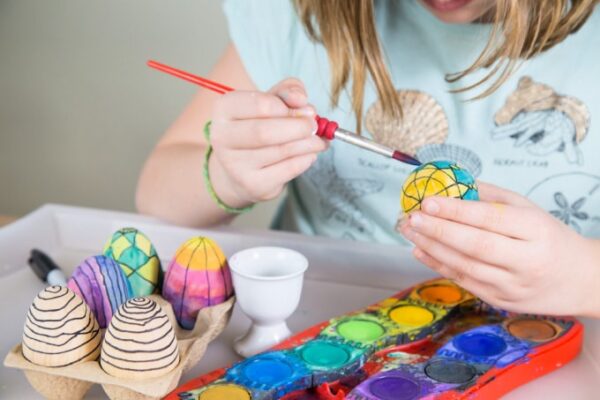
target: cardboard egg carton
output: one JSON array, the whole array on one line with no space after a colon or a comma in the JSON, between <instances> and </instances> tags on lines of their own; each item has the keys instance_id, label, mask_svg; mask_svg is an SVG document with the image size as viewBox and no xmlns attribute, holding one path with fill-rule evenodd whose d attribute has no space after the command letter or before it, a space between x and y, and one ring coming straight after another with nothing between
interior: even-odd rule
<instances>
[{"instance_id":1,"label":"cardboard egg carton","mask_svg":"<svg viewBox=\"0 0 600 400\"><path fill-rule=\"evenodd\" d=\"M213 340L224 330L230 319L235 301L234 297L219 305L203 308L199 313L193 330L184 330L178 324L170 304L165 299L158 295L152 295L148 297L160 305L166 313L174 329L179 348L180 360L178 366L163 376L146 379L141 375L138 380L125 379L114 377L104 372L100 365L99 360L89 361L58 368L45 367L31 363L22 356L22 344L17 345L9 352L4 361L6 367L21 369L34 389L47 399L76 400L81 400L94 384L100 384L110 399L117 400L143 400L160 399L174 389L178 384L182 374L197 364L202 358L209 343Z\"/></svg>"}]
</instances>

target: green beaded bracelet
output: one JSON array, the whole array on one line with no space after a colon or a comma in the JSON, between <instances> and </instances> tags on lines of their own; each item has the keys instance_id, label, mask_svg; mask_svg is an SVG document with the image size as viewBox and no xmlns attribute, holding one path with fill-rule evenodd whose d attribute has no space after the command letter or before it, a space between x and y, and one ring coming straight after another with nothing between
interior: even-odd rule
<instances>
[{"instance_id":1,"label":"green beaded bracelet","mask_svg":"<svg viewBox=\"0 0 600 400\"><path fill-rule=\"evenodd\" d=\"M210 129L211 121L208 121L204 127L204 133L207 143L207 147L205 152L203 172L205 185L208 192L212 198L221 209L229 213L234 214L240 214L249 211L253 208L254 204L244 207L239 208L231 207L222 201L216 193L210 179L209 166L209 160L212 153L212 146L210 143Z\"/></svg>"}]
</instances>

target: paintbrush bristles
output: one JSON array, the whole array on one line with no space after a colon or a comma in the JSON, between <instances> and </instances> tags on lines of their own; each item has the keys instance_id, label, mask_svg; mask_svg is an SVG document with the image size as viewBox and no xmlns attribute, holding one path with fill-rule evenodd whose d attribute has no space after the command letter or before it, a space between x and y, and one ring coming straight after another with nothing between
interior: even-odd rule
<instances>
[{"instance_id":1,"label":"paintbrush bristles","mask_svg":"<svg viewBox=\"0 0 600 400\"><path fill-rule=\"evenodd\" d=\"M400 152L398 151L394 151L392 158L405 163L412 165L418 166L422 164L419 160L408 155Z\"/></svg>"}]
</instances>

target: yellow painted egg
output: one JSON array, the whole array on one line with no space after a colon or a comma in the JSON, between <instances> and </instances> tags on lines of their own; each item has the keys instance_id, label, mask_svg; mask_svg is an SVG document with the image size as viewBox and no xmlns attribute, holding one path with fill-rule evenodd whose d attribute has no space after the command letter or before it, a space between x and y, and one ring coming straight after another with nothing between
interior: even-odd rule
<instances>
[{"instance_id":1,"label":"yellow painted egg","mask_svg":"<svg viewBox=\"0 0 600 400\"><path fill-rule=\"evenodd\" d=\"M435 196L443 196L463 199L466 200L478 200L479 198L476 182L472 175L466 170L454 163L447 161L433 161L420 166L409 175L403 184L400 201L403 212L407 214L413 211L421 209L421 203L426 197Z\"/></svg>"}]
</instances>

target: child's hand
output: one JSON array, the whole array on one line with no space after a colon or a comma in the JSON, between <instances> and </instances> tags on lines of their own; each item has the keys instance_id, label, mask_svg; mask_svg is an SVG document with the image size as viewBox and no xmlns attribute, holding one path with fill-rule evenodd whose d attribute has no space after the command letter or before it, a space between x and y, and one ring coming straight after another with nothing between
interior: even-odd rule
<instances>
[{"instance_id":1,"label":"child's hand","mask_svg":"<svg viewBox=\"0 0 600 400\"><path fill-rule=\"evenodd\" d=\"M244 91L235 91L222 96L216 103L212 114L211 141L213 148L210 169L214 187L219 196L229 205L238 207L252 203L273 199L279 195L287 183L308 169L316 159L318 153L326 149L328 145L326 141L313 135L317 127L314 108L307 103L307 96L302 82L295 79L287 79L274 86L268 93Z\"/></svg>"},{"instance_id":2,"label":"child's hand","mask_svg":"<svg viewBox=\"0 0 600 400\"><path fill-rule=\"evenodd\" d=\"M571 314L594 316L600 317L600 242L584 238L522 196L488 184L480 184L480 202L438 197L423 200L423 212L413 212L401 228L402 233L415 244L414 255L422 262L442 275L448 277L487 302L507 310L518 312L560 315Z\"/></svg>"}]
</instances>

